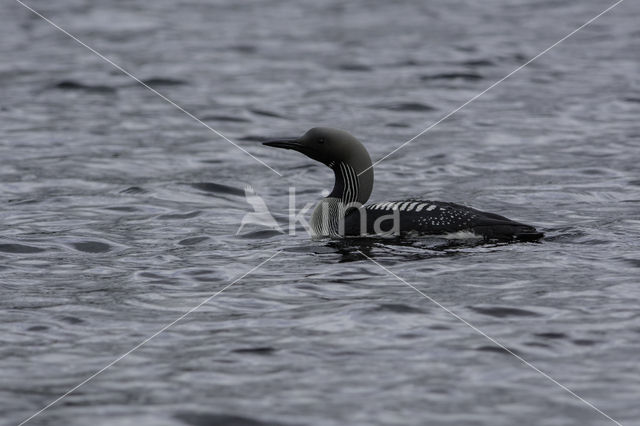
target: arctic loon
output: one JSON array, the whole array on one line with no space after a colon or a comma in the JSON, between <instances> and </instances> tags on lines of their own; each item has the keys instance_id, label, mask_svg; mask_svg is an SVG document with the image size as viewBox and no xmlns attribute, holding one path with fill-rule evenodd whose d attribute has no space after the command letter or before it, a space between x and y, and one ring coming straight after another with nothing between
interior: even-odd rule
<instances>
[{"instance_id":1,"label":"arctic loon","mask_svg":"<svg viewBox=\"0 0 640 426\"><path fill-rule=\"evenodd\" d=\"M335 182L332 192L317 205L312 214L310 225L315 236L324 237L335 237L377 235L404 235L409 234L443 236L479 237L488 240L509 240L532 241L539 239L544 235L531 226L516 222L499 215L481 211L455 203L417 199L382 202L366 205L373 188L374 173L370 156L362 143L345 131L329 128L318 127L311 129L299 138L284 138L262 142L268 146L295 150L331 168L335 174Z\"/></svg>"}]
</instances>

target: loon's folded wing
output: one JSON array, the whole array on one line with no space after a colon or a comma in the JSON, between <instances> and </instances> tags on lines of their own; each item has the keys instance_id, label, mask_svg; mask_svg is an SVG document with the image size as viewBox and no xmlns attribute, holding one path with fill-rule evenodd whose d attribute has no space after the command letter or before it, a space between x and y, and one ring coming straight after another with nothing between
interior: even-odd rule
<instances>
[{"instance_id":1,"label":"loon's folded wing","mask_svg":"<svg viewBox=\"0 0 640 426\"><path fill-rule=\"evenodd\" d=\"M544 236L533 227L513 221L505 217L492 213L480 211L469 207L453 203L427 200L411 200L384 202L365 206L366 221L362 220L361 216L362 212L358 213L356 209L352 209L345 218L345 235L375 234L383 232L415 233L425 235L444 235L462 232L469 232L487 239L510 240L514 239L527 240L536 240ZM392 218L394 213L399 220L399 224L395 224ZM362 231L366 224L366 233Z\"/></svg>"}]
</instances>

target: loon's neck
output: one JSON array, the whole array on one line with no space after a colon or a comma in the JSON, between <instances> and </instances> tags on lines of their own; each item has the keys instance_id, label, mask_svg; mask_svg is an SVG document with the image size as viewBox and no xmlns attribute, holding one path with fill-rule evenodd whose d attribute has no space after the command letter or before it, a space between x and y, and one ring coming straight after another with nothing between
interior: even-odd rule
<instances>
[{"instance_id":1,"label":"loon's neck","mask_svg":"<svg viewBox=\"0 0 640 426\"><path fill-rule=\"evenodd\" d=\"M357 207L367 202L373 187L373 169L368 167L372 164L367 157L368 163L359 167L343 162L331 162L327 165L333 169L335 176L335 182L332 192L325 198L320 201L314 210L311 219L311 226L314 236L324 236L335 237L340 236L340 222L349 207Z\"/></svg>"},{"instance_id":2,"label":"loon's neck","mask_svg":"<svg viewBox=\"0 0 640 426\"><path fill-rule=\"evenodd\" d=\"M333 169L335 176L335 181L333 189L327 198L337 198L344 204L354 203L358 202L364 204L368 199L371 191L365 191L361 194L361 187L363 186L358 175L358 172L349 164L343 162L339 162L331 167Z\"/></svg>"}]
</instances>

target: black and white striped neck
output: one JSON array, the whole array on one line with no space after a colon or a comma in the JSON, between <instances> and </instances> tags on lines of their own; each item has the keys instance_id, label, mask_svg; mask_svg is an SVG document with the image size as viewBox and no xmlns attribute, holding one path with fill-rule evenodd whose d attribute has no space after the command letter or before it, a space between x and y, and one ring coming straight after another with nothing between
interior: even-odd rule
<instances>
[{"instance_id":1,"label":"black and white striped neck","mask_svg":"<svg viewBox=\"0 0 640 426\"><path fill-rule=\"evenodd\" d=\"M344 162L338 162L332 161L327 165L334 170L335 176L335 182L333 190L328 196L329 197L339 199L345 205L352 203L359 202L363 203L367 201L362 199L360 191L361 185L360 179L355 169L350 165Z\"/></svg>"}]
</instances>

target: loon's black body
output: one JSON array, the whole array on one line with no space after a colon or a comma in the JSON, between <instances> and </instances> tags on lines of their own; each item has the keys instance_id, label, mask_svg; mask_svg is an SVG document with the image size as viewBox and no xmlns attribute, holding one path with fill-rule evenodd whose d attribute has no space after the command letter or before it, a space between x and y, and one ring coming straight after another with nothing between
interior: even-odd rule
<instances>
[{"instance_id":1,"label":"loon's black body","mask_svg":"<svg viewBox=\"0 0 640 426\"><path fill-rule=\"evenodd\" d=\"M452 236L460 238L480 236L486 239L507 240L513 239L526 240L536 240L544 236L533 227L516 222L496 214L481 211L461 205L449 202L410 199L410 200L385 203L379 203L364 206L366 213L366 234L375 234L374 224L376 220L392 213L394 208L398 210L399 218L399 230L401 234L435 235ZM345 217L345 236L352 236L361 235L361 227L359 213L353 208ZM392 220L380 222L380 230L384 233L390 233L392 229Z\"/></svg>"},{"instance_id":2,"label":"loon's black body","mask_svg":"<svg viewBox=\"0 0 640 426\"><path fill-rule=\"evenodd\" d=\"M448 202L412 199L364 205L370 196L373 185L373 168L368 152L358 140L346 132L328 128L313 128L301 137L264 142L269 146L296 150L332 168L335 174L335 184L332 192L318 204L312 215L311 226L316 236L336 237L389 234L445 235L471 238L475 236L487 239L532 241L540 238L544 235L531 226L519 223L499 215Z\"/></svg>"}]
</instances>

